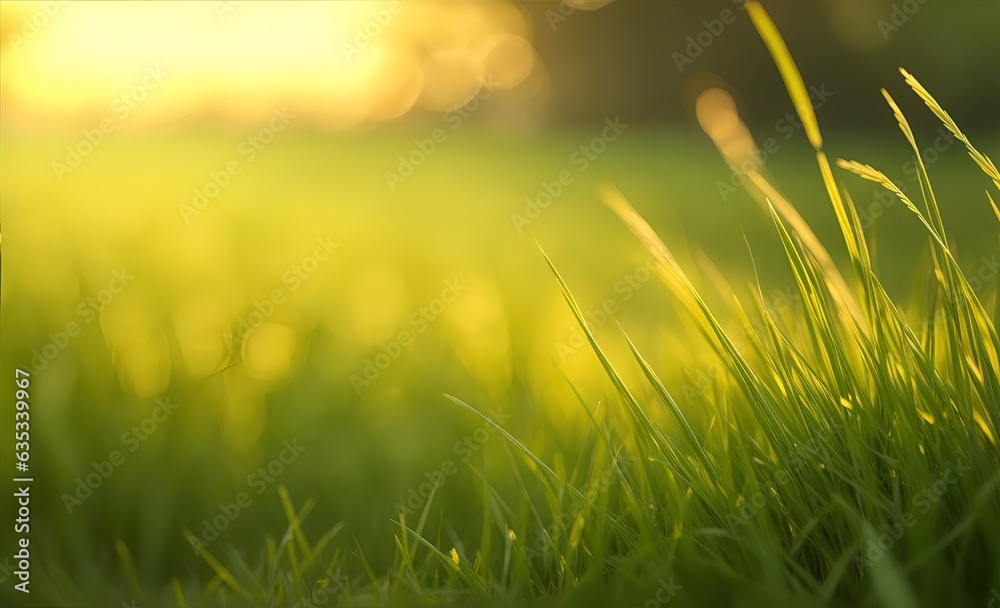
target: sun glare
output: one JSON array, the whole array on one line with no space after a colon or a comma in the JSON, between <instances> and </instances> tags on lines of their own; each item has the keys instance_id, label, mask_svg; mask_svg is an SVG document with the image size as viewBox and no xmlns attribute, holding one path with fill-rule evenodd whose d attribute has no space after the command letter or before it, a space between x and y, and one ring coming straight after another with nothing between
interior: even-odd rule
<instances>
[{"instance_id":1,"label":"sun glare","mask_svg":"<svg viewBox=\"0 0 1000 608\"><path fill-rule=\"evenodd\" d=\"M473 3L456 7L430 2L225 2L123 3L3 3L0 7L4 36L0 65L5 75L0 93L8 123L84 123L112 112L123 115L141 105L130 126L168 123L207 116L221 120L254 121L265 118L277 106L287 106L300 116L333 128L398 118L416 106L442 112L467 102L483 86L514 90L539 69L526 18L519 9L504 3Z\"/></svg>"}]
</instances>

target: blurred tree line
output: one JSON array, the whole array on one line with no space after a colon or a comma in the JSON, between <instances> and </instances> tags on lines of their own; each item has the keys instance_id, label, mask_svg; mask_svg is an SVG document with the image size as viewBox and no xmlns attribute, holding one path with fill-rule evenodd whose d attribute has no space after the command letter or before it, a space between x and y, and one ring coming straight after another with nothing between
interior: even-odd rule
<instances>
[{"instance_id":1,"label":"blurred tree line","mask_svg":"<svg viewBox=\"0 0 1000 608\"><path fill-rule=\"evenodd\" d=\"M738 0L618 0L596 11L574 10L570 0L521 3L533 18L535 46L548 70L551 86L545 116L554 122L583 123L617 115L639 122L689 123L695 96L707 86L724 86L736 97L741 114L749 124L772 124L792 108L775 67ZM823 86L839 99L822 110L821 122L842 129L896 128L878 90L883 87L896 94L906 89L896 67L905 67L929 89L965 129L997 131L1000 102L1000 0L763 0L765 6L785 38L808 85ZM907 100L902 109L917 107Z\"/></svg>"}]
</instances>

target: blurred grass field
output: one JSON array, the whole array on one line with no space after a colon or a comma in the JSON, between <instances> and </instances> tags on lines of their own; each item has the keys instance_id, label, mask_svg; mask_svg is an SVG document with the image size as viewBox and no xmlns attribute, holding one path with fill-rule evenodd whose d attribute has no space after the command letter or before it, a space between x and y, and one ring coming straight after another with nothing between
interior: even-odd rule
<instances>
[{"instance_id":1,"label":"blurred grass field","mask_svg":"<svg viewBox=\"0 0 1000 608\"><path fill-rule=\"evenodd\" d=\"M738 290L752 286L751 251L766 292L798 311L787 291L792 283L768 218L742 190L723 201L716 184L731 172L705 137L677 131L633 131L614 144L533 222L518 233L510 214L523 212L525 197L568 166L569 152L591 136L583 129L516 139L468 128L443 145L413 177L392 193L375 167L396 165L385 151L406 150L422 133L377 133L346 140L305 133L286 133L189 224L178 209L234 151L233 136L184 132L109 141L61 184L47 175L66 138L3 138L5 261L3 301L5 356L27 363L68 322L80 322L83 331L34 380L38 437L33 456L48 480L39 497L44 555L84 588L116 570L112 539L121 538L132 548L139 578L147 583L202 572L180 531L199 528L246 486L246 476L276 456L283 441L294 437L308 449L279 479L293 497L320 501L306 526L318 533L343 520L377 568L388 565L396 552L386 528L397 502L454 454L453 445L480 427L441 396L450 392L510 414L506 428L540 454L561 458L578 450L586 421L561 373L596 400L609 390L542 260L536 240L560 266L585 309L598 312L604 299L614 301L615 321L631 332L674 388L691 385L716 368L688 321L680 321L660 280L640 272L646 256L595 196L600 183L609 179L629 194L690 267L718 268ZM989 211L964 185L981 179L958 148L931 169L950 203L945 212L962 259L972 270L990 250ZM916 222L897 203L870 230L887 285L903 296L919 286L926 247ZM767 165L783 190L826 242L835 242L828 203L816 194L822 186L800 135ZM70 515L62 497L114 449L123 450L122 433L147 416L163 394L181 407ZM453 277L469 287L359 396L350 380ZM251 329L243 349L259 348L255 366L239 364L215 376L213 372L248 355L227 349L226 335L277 287L289 295L266 321L280 339L255 345ZM262 530L279 530L284 520L274 484L221 535L220 545L256 551ZM464 465L439 491L437 500L460 536L482 509L475 475ZM136 278L88 325L76 310L122 267ZM901 166L907 157L896 147L850 134L831 137L836 148L865 150L875 166ZM313 252L321 236L339 245L293 293L282 274ZM468 464L506 477L504 442L490 439ZM628 361L613 321L596 327L616 361ZM879 205L872 189L853 187L858 201ZM635 382L639 369L625 364L621 372Z\"/></svg>"},{"instance_id":2,"label":"blurred grass field","mask_svg":"<svg viewBox=\"0 0 1000 608\"><path fill-rule=\"evenodd\" d=\"M809 110L788 130L793 104L784 98L748 128L731 108L729 135L744 127L768 153L762 171L814 231L851 287L848 303L801 228L749 191L705 113L695 110L702 131L620 117L509 126L492 114L451 130L447 112L339 132L294 118L248 155L260 126L186 117L109 132L76 161L86 130L5 119L0 140L3 250L0 298L5 392L15 394L13 366L30 372L33 584L38 605L152 606L513 605L794 605L979 606L1000 586L997 349L997 179L994 165L972 155L937 107L898 80L885 83L903 110L884 109L885 129L824 128L820 147ZM876 166L915 202L911 210L861 164L833 168L850 214L839 219L817 165L826 155ZM801 77L755 3L758 29L794 96ZM530 39L529 13L503 6L496 23ZM533 50L507 31L497 47L539 69ZM967 138L996 159L995 134L980 121ZM927 179L894 122L912 124ZM4 601L17 601L3 560ZM885 105L875 90L864 103ZM950 91L933 91L947 108Z\"/></svg>"}]
</instances>

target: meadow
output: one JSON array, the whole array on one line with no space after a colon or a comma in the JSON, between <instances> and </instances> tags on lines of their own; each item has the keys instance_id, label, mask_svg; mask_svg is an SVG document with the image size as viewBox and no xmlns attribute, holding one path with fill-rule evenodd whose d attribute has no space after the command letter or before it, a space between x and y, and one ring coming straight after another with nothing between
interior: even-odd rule
<instances>
[{"instance_id":1,"label":"meadow","mask_svg":"<svg viewBox=\"0 0 1000 608\"><path fill-rule=\"evenodd\" d=\"M1000 407L997 264L1000 181L989 134L963 133L947 114L947 91L925 92L913 78L893 73L884 133L822 132L822 108L806 109L802 80L765 13L751 12L799 112L800 127L762 134L778 141L759 177L780 191L780 200L750 193L703 133L606 122L554 129L523 139L471 124L435 138L436 124L332 138L302 130L277 131L266 146L247 148L245 138L188 127L141 137L111 137L69 172L52 179L53 161L66 158L66 136L3 136L3 359L30 373L33 492L33 585L42 605L229 606L439 605L610 606L791 605L986 606L1000 593ZM4 391L16 391L13 367L6 365Z\"/></svg>"}]
</instances>

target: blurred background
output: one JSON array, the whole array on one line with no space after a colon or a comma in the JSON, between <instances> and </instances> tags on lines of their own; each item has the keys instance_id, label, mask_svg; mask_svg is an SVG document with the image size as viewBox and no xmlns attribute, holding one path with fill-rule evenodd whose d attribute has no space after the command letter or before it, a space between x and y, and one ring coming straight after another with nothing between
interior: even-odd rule
<instances>
[{"instance_id":1,"label":"blurred background","mask_svg":"<svg viewBox=\"0 0 1000 608\"><path fill-rule=\"evenodd\" d=\"M219 545L257 551L265 532L283 531L277 484L299 500L320 499L308 525L322 531L343 520L376 566L386 567L395 550L388 526L399 502L449 459L462 464L438 492L456 536L475 528L478 480L467 468L510 470L501 441L475 439L480 423L441 397L446 392L509 417L504 426L543 455L577 443L587 420L566 379L596 404L609 391L538 250L549 253L627 378L636 378L616 323L621 323L690 408L712 369L646 261L647 256L596 196L601 183L613 182L656 229L711 299L727 281L738 293L752 293L755 263L767 302L792 315L796 303L771 221L742 186L748 165L772 178L840 262L845 256L813 155L776 70L739 2L607 2L248 2L223 0L179 3L0 2L0 172L4 417L12 420L13 367L32 370L32 470L36 477L35 527L47 588L87 587L115 569L114 538L132 548L141 581L158 586L173 576L205 576L180 531L201 532L291 441L306 447L219 536ZM974 272L997 247L982 174L901 79L900 65L916 75L986 155L998 156L1000 89L1000 4L987 1L831 0L765 2L810 87L828 154L872 164L915 194L912 154L879 90L887 87L914 127L962 263ZM856 203L889 287L899 296L919 292L925 277L914 274L927 243L915 218L869 183L839 173ZM87 480L117 450L124 460L96 484ZM455 445L472 436L469 459Z\"/></svg>"}]
</instances>

